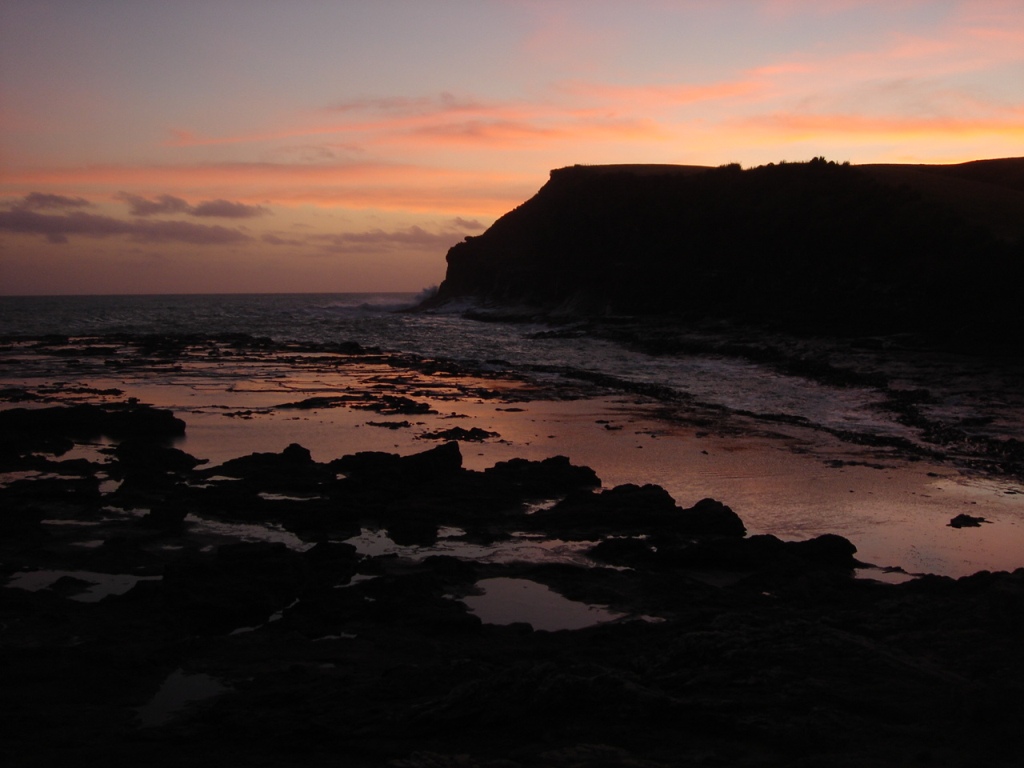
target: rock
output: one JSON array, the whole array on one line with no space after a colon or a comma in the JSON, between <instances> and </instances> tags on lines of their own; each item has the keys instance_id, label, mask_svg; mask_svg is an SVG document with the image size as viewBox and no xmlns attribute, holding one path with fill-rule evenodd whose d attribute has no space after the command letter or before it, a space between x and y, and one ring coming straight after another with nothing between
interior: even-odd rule
<instances>
[{"instance_id":1,"label":"rock","mask_svg":"<svg viewBox=\"0 0 1024 768\"><path fill-rule=\"evenodd\" d=\"M649 566L655 558L654 553L649 544L643 540L629 537L609 538L602 541L587 551L587 555L596 561L616 565L634 567Z\"/></svg>"},{"instance_id":2,"label":"rock","mask_svg":"<svg viewBox=\"0 0 1024 768\"><path fill-rule=\"evenodd\" d=\"M47 534L42 522L44 518L42 511L36 505L22 508L5 509L0 515L0 536L7 538L12 538L36 540L42 540Z\"/></svg>"},{"instance_id":3,"label":"rock","mask_svg":"<svg viewBox=\"0 0 1024 768\"><path fill-rule=\"evenodd\" d=\"M192 631L202 634L224 633L240 627L258 625L266 621L272 613L291 605L310 580L310 565L303 555L288 549L282 543L256 542L224 545L217 549L215 556L194 560L179 560L168 564L158 590L165 609L185 621Z\"/></svg>"},{"instance_id":4,"label":"rock","mask_svg":"<svg viewBox=\"0 0 1024 768\"><path fill-rule=\"evenodd\" d=\"M88 551L86 558L86 563L90 569L114 573L120 572L125 573L137 572L140 567L153 565L159 560L158 556L147 550L137 535L127 535L117 534L106 539L100 546Z\"/></svg>"},{"instance_id":5,"label":"rock","mask_svg":"<svg viewBox=\"0 0 1024 768\"><path fill-rule=\"evenodd\" d=\"M332 586L347 581L355 571L356 565L361 558L354 546L343 542L333 542L321 541L302 554L318 581L327 582Z\"/></svg>"},{"instance_id":6,"label":"rock","mask_svg":"<svg viewBox=\"0 0 1024 768\"><path fill-rule=\"evenodd\" d=\"M344 473L349 484L357 484L361 486L401 483L413 483L420 484L448 478L462 469L462 456L457 442L448 442L424 452L405 456L380 452L363 452L344 456L329 463L331 471ZM401 489L392 487L393 492Z\"/></svg>"},{"instance_id":7,"label":"rock","mask_svg":"<svg viewBox=\"0 0 1024 768\"><path fill-rule=\"evenodd\" d=\"M663 559L678 567L756 572L764 571L793 573L821 569L852 571L856 564L854 557L856 547L845 538L832 534L826 534L806 541L784 542L773 535L758 535L745 538L731 537L712 538L695 542L691 545L665 554Z\"/></svg>"},{"instance_id":8,"label":"rock","mask_svg":"<svg viewBox=\"0 0 1024 768\"><path fill-rule=\"evenodd\" d=\"M166 505L154 508L137 522L139 527L155 530L166 533L179 533L184 530L187 511L184 507L177 507Z\"/></svg>"},{"instance_id":9,"label":"rock","mask_svg":"<svg viewBox=\"0 0 1024 768\"><path fill-rule=\"evenodd\" d=\"M689 534L733 536L743 536L747 533L745 527L738 515L729 507L722 503L710 498L706 498L697 502L693 507L683 510L681 514L682 521L679 525L679 531Z\"/></svg>"},{"instance_id":10,"label":"rock","mask_svg":"<svg viewBox=\"0 0 1024 768\"><path fill-rule=\"evenodd\" d=\"M314 462L309 450L293 442L280 453L260 452L230 460L221 465L204 470L203 475L208 477L222 475L245 480L256 487L266 490L287 490L296 491L313 490L320 484L334 479L334 473L325 465Z\"/></svg>"},{"instance_id":11,"label":"rock","mask_svg":"<svg viewBox=\"0 0 1024 768\"><path fill-rule=\"evenodd\" d=\"M962 513L956 516L948 523L948 527L958 528L969 527L979 527L984 523L988 523L989 521L982 517L973 516Z\"/></svg>"},{"instance_id":12,"label":"rock","mask_svg":"<svg viewBox=\"0 0 1024 768\"><path fill-rule=\"evenodd\" d=\"M200 460L179 449L167 447L135 438L129 438L116 445L114 453L124 474L151 473L175 473L184 474L207 461Z\"/></svg>"},{"instance_id":13,"label":"rock","mask_svg":"<svg viewBox=\"0 0 1024 768\"><path fill-rule=\"evenodd\" d=\"M404 476L416 478L436 478L457 473L462 469L462 457L458 442L447 442L431 450L403 457L399 460L399 467Z\"/></svg>"},{"instance_id":14,"label":"rock","mask_svg":"<svg viewBox=\"0 0 1024 768\"><path fill-rule=\"evenodd\" d=\"M91 437L104 435L114 438L136 438L142 440L157 440L184 435L186 423L175 417L170 410L158 409L147 405L129 404L57 406L39 409L13 409L0 412L0 433L10 436L17 435L76 437Z\"/></svg>"},{"instance_id":15,"label":"rock","mask_svg":"<svg viewBox=\"0 0 1024 768\"><path fill-rule=\"evenodd\" d=\"M53 593L66 597L70 597L82 594L95 585L93 583L79 578L65 575L60 577L50 585L47 589Z\"/></svg>"},{"instance_id":16,"label":"rock","mask_svg":"<svg viewBox=\"0 0 1024 768\"><path fill-rule=\"evenodd\" d=\"M539 461L531 461L519 458L497 463L492 467L484 470L483 475L488 481L499 481L522 498L556 498L577 490L592 488L600 486L600 479L590 467L573 465L566 456L555 456Z\"/></svg>"},{"instance_id":17,"label":"rock","mask_svg":"<svg viewBox=\"0 0 1024 768\"><path fill-rule=\"evenodd\" d=\"M819 564L827 567L844 568L852 568L856 563L854 556L857 550L854 544L842 536L834 534L824 534L808 540L789 542L785 545L795 556L809 563Z\"/></svg>"},{"instance_id":18,"label":"rock","mask_svg":"<svg viewBox=\"0 0 1024 768\"><path fill-rule=\"evenodd\" d=\"M352 404L356 402L361 402L362 398L356 395L342 395L340 396L321 396L308 398L300 401L290 402L281 404L275 407L282 409L289 409L308 410L329 408L333 408Z\"/></svg>"},{"instance_id":19,"label":"rock","mask_svg":"<svg viewBox=\"0 0 1024 768\"><path fill-rule=\"evenodd\" d=\"M418 436L421 439L435 440L440 439L454 441L481 442L487 439L495 437L500 437L499 433L489 431L476 427L467 430L461 427L454 427L449 429L432 432L426 432Z\"/></svg>"},{"instance_id":20,"label":"rock","mask_svg":"<svg viewBox=\"0 0 1024 768\"><path fill-rule=\"evenodd\" d=\"M0 432L0 471L18 470L31 468L38 458L35 454L47 454L59 457L71 450L75 444L73 440L62 436L20 432L6 433Z\"/></svg>"},{"instance_id":21,"label":"rock","mask_svg":"<svg viewBox=\"0 0 1024 768\"><path fill-rule=\"evenodd\" d=\"M605 533L632 534L741 536L746 532L741 520L730 508L712 499L705 499L688 509L681 509L663 487L649 484L642 486L627 483L599 493L591 491L577 491L547 510L540 510L534 516L538 525L564 533L569 527L591 535Z\"/></svg>"},{"instance_id":22,"label":"rock","mask_svg":"<svg viewBox=\"0 0 1024 768\"><path fill-rule=\"evenodd\" d=\"M588 524L596 526L639 530L666 522L680 510L670 495L660 486L649 484L642 486L623 484L601 492L587 491L575 492L548 510L541 510L537 515L575 518L577 524Z\"/></svg>"},{"instance_id":23,"label":"rock","mask_svg":"<svg viewBox=\"0 0 1024 768\"><path fill-rule=\"evenodd\" d=\"M438 538L438 524L420 519L405 519L407 520L389 522L386 529L388 536L397 544L404 546L429 546L435 544Z\"/></svg>"},{"instance_id":24,"label":"rock","mask_svg":"<svg viewBox=\"0 0 1024 768\"><path fill-rule=\"evenodd\" d=\"M53 502L76 505L88 508L99 502L102 498L99 488L99 480L94 476L76 478L50 477L17 480L0 489L0 499L5 504L14 507L27 504L31 506L43 502Z\"/></svg>"},{"instance_id":25,"label":"rock","mask_svg":"<svg viewBox=\"0 0 1024 768\"><path fill-rule=\"evenodd\" d=\"M379 400L372 403L352 406L361 410L367 410L388 415L419 415L437 413L428 403L416 401L404 396L394 395L382 395Z\"/></svg>"}]
</instances>

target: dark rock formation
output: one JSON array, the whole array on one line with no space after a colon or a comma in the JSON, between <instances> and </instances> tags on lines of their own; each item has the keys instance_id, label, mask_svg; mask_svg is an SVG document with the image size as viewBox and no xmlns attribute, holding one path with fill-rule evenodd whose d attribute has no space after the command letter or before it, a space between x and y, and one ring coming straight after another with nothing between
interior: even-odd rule
<instances>
[{"instance_id":1,"label":"dark rock formation","mask_svg":"<svg viewBox=\"0 0 1024 768\"><path fill-rule=\"evenodd\" d=\"M504 305L529 305L545 311L724 318L776 325L795 331L868 332L925 331L937 336L1020 338L1023 316L1015 291L1024 276L1024 159L992 161L993 167L931 166L928 173L898 174L899 166L842 166L818 158L808 163L772 165L743 170L736 166L709 169L609 166L560 168L534 197L498 220L482 235L466 239L449 250L447 275L431 305L467 296ZM996 222L977 211L978 187L1016 213L1017 225L1009 214Z\"/></svg>"},{"instance_id":2,"label":"dark rock formation","mask_svg":"<svg viewBox=\"0 0 1024 768\"><path fill-rule=\"evenodd\" d=\"M35 592L12 581L0 587L0 632L6 664L0 701L7 750L22 764L285 765L520 767L726 765L1018 765L1024 670L1019 644L1024 626L1024 570L888 585L853 579L855 547L838 535L788 543L771 536L744 536L743 524L727 506L708 498L684 510L659 486L624 485L596 494L597 475L562 458L505 461L483 472L467 470L455 441L409 457L367 451L322 464L294 443L280 453L255 453L206 470L181 451L125 442L110 465L72 464L67 482L41 477L12 482L0 499L0 575L65 572ZM472 541L530 530L600 543L589 552L593 560L622 567L360 554L346 539L363 520L376 522L402 544L430 544L442 525L463 527ZM491 577L533 579L569 599L609 607L624 618L576 631L534 631L529 624L486 625L461 599ZM215 680L223 694L184 706L161 724L145 725L135 716L175 669ZM306 551L271 542L222 543L185 516L276 522L309 535ZM148 516L110 516L121 492L98 494L96 473L120 474L151 502ZM89 596L103 575L135 582L127 592ZM527 514L523 500L564 498L549 509ZM290 485L303 494L277 499L265 492ZM709 584L708 572L728 572L720 587ZM90 525L52 525L52 515Z\"/></svg>"},{"instance_id":3,"label":"dark rock formation","mask_svg":"<svg viewBox=\"0 0 1024 768\"><path fill-rule=\"evenodd\" d=\"M378 452L365 452L344 456L329 463L332 470L346 474L346 486L382 487L387 485L416 486L427 483L445 482L462 469L462 457L457 442L447 442L427 451L407 456Z\"/></svg>"},{"instance_id":4,"label":"dark rock formation","mask_svg":"<svg viewBox=\"0 0 1024 768\"><path fill-rule=\"evenodd\" d=\"M29 436L35 439L54 437L87 437L103 435L114 438L133 438L141 440L159 440L183 435L185 431L185 422L175 417L171 411L140 404L129 404L59 406L36 409L13 409L0 412L0 434L9 439L16 437L23 439Z\"/></svg>"},{"instance_id":5,"label":"dark rock formation","mask_svg":"<svg viewBox=\"0 0 1024 768\"><path fill-rule=\"evenodd\" d=\"M320 483L334 478L334 473L325 465L314 462L308 449L294 443L288 446L280 453L255 453L228 461L223 464L205 471L206 476L221 475L245 480L265 491L301 491L313 489Z\"/></svg>"},{"instance_id":6,"label":"dark rock formation","mask_svg":"<svg viewBox=\"0 0 1024 768\"><path fill-rule=\"evenodd\" d=\"M538 462L521 459L514 459L496 464L483 472L484 477L492 481L498 481L522 497L528 499L540 499L561 497L572 491L600 486L600 479L590 467L572 465L566 456L554 456Z\"/></svg>"},{"instance_id":7,"label":"dark rock formation","mask_svg":"<svg viewBox=\"0 0 1024 768\"><path fill-rule=\"evenodd\" d=\"M739 517L727 506L712 499L703 499L689 509L681 509L661 486L625 484L599 493L591 491L576 491L550 508L538 511L531 518L531 524L545 531L586 539L608 534L627 535L685 536L700 535L729 536L744 536L745 528Z\"/></svg>"},{"instance_id":8,"label":"dark rock formation","mask_svg":"<svg viewBox=\"0 0 1024 768\"><path fill-rule=\"evenodd\" d=\"M990 522L982 517L968 515L963 512L954 517L948 524L949 527L957 528L972 527L980 527L982 523Z\"/></svg>"},{"instance_id":9,"label":"dark rock formation","mask_svg":"<svg viewBox=\"0 0 1024 768\"><path fill-rule=\"evenodd\" d=\"M461 427L454 427L449 429L430 432L426 432L420 435L420 439L442 440L472 442L481 442L490 438L500 437L499 433L488 431L478 427L474 427L468 430Z\"/></svg>"},{"instance_id":10,"label":"dark rock formation","mask_svg":"<svg viewBox=\"0 0 1024 768\"><path fill-rule=\"evenodd\" d=\"M745 538L717 538L702 540L667 554L665 558L678 567L723 569L734 571L762 571L795 573L809 570L832 569L852 570L857 563L853 556L857 548L845 538L832 534L827 534L805 541L785 542L774 536L762 534Z\"/></svg>"}]
</instances>

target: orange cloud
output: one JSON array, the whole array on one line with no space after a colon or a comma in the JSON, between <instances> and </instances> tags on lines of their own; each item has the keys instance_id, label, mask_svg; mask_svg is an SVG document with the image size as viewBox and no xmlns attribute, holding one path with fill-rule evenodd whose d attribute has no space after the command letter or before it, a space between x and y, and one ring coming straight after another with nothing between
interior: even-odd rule
<instances>
[{"instance_id":1,"label":"orange cloud","mask_svg":"<svg viewBox=\"0 0 1024 768\"><path fill-rule=\"evenodd\" d=\"M512 115L522 115L523 106L510 103L487 103L443 92L435 96L408 98L360 98L334 104L317 111L312 122L276 131L215 137L198 135L193 131L175 128L169 130L170 137L163 145L171 147L187 147L253 143L345 134L384 134L412 130L457 116L463 119L512 119Z\"/></svg>"},{"instance_id":2,"label":"orange cloud","mask_svg":"<svg viewBox=\"0 0 1024 768\"><path fill-rule=\"evenodd\" d=\"M670 134L646 113L654 106L673 106L741 96L756 87L751 81L708 85L665 85L615 86L576 82L553 87L552 98L534 101L485 101L443 93L433 97L356 99L321 109L308 123L284 130L225 136L201 136L186 130L174 129L164 146L180 148L237 144L264 144L303 140L305 157L313 156L308 141L319 138L326 144L342 146L350 153L367 153L375 147L386 147L390 156L405 143L410 151L437 143L504 151L569 141L576 145L590 141L664 141Z\"/></svg>"}]
</instances>

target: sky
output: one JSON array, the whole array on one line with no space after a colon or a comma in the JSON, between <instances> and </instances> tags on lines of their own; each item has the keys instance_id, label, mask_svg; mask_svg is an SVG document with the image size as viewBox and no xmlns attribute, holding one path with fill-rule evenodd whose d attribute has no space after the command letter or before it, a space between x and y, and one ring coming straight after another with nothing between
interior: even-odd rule
<instances>
[{"instance_id":1,"label":"sky","mask_svg":"<svg viewBox=\"0 0 1024 768\"><path fill-rule=\"evenodd\" d=\"M1017 0L159 0L0 0L0 295L417 291L443 280L446 250L536 193L552 169L580 163L760 164L822 157L854 163L946 163L1024 155L1024 2Z\"/></svg>"}]
</instances>

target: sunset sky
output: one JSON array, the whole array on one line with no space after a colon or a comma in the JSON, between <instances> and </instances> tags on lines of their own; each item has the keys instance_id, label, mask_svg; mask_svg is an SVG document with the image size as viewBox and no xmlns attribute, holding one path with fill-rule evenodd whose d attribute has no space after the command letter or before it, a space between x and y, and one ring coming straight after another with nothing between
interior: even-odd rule
<instances>
[{"instance_id":1,"label":"sunset sky","mask_svg":"<svg viewBox=\"0 0 1024 768\"><path fill-rule=\"evenodd\" d=\"M823 156L837 161L939 163L1024 155L1024 2L1017 0L422 0L0 0L0 294L416 291L443 279L447 247L482 230L544 185L551 168L581 163L758 164Z\"/></svg>"}]
</instances>

